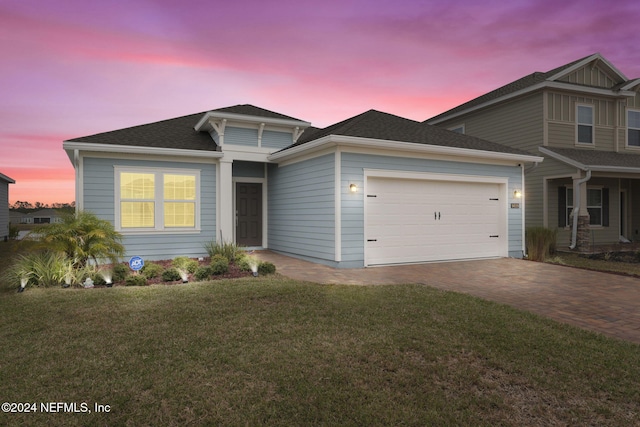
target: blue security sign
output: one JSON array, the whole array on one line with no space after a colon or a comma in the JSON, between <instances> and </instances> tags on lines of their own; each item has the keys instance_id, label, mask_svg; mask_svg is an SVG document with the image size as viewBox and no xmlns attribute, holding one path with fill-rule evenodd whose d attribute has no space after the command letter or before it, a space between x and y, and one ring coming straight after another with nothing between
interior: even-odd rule
<instances>
[{"instance_id":1,"label":"blue security sign","mask_svg":"<svg viewBox=\"0 0 640 427\"><path fill-rule=\"evenodd\" d=\"M130 259L129 264L130 268L135 271L138 271L142 269L144 265L144 259L138 256L135 256Z\"/></svg>"}]
</instances>

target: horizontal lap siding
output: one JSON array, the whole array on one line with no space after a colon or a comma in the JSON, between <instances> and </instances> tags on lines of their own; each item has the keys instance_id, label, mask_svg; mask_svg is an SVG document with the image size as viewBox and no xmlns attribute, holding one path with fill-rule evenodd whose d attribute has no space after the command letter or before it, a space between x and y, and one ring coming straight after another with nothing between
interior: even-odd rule
<instances>
[{"instance_id":1,"label":"horizontal lap siding","mask_svg":"<svg viewBox=\"0 0 640 427\"><path fill-rule=\"evenodd\" d=\"M238 145L245 146L249 146L258 147L258 129L252 129L232 127L226 127L224 134L224 144Z\"/></svg>"},{"instance_id":2,"label":"horizontal lap siding","mask_svg":"<svg viewBox=\"0 0 640 427\"><path fill-rule=\"evenodd\" d=\"M364 189L364 169L372 169L435 173L500 177L508 178L508 194L513 194L514 189L522 190L521 168L516 166L500 166L410 158L394 157L349 153L342 152L341 157L341 171L342 181L340 186L341 192L342 262L346 264L357 264L364 265L364 206L365 190L354 193L349 192L349 185L354 182L360 189ZM507 219L509 226L509 256L522 257L522 209L509 209Z\"/></svg>"},{"instance_id":3,"label":"horizontal lap siding","mask_svg":"<svg viewBox=\"0 0 640 427\"><path fill-rule=\"evenodd\" d=\"M123 232L123 242L126 248L126 257L137 255L150 260L169 259L182 255L193 257L207 255L202 245L215 239L216 183L216 166L212 164L109 159L95 158L84 158L83 165L84 174L83 178L84 184L83 195L84 199L84 210L93 212L100 217L114 223L115 211L114 166L132 166L152 168L200 170L200 187L201 231L197 233L164 233L137 235L128 235Z\"/></svg>"},{"instance_id":4,"label":"horizontal lap siding","mask_svg":"<svg viewBox=\"0 0 640 427\"><path fill-rule=\"evenodd\" d=\"M268 232L269 240L268 245L270 249L302 256L330 261L335 260L335 205L334 186L335 174L334 155L331 154L284 166L269 165L268 180L269 219Z\"/></svg>"},{"instance_id":5,"label":"horizontal lap siding","mask_svg":"<svg viewBox=\"0 0 640 427\"><path fill-rule=\"evenodd\" d=\"M264 130L262 137L261 146L267 148L271 148L282 149L287 147L293 143L292 133L277 132L275 131Z\"/></svg>"}]
</instances>

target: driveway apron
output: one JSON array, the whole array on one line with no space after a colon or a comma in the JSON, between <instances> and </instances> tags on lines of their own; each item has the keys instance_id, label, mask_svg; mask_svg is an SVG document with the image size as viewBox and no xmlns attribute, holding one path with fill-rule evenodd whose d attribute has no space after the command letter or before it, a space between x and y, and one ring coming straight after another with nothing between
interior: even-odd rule
<instances>
[{"instance_id":1,"label":"driveway apron","mask_svg":"<svg viewBox=\"0 0 640 427\"><path fill-rule=\"evenodd\" d=\"M338 269L297 259L268 251L255 252L260 259L274 263L279 273L293 279L325 284L345 284L360 285L420 283L440 289L465 293L528 311L583 328L640 344L640 279L631 277L590 271L567 267L507 258L454 262L390 266L355 269Z\"/></svg>"}]
</instances>

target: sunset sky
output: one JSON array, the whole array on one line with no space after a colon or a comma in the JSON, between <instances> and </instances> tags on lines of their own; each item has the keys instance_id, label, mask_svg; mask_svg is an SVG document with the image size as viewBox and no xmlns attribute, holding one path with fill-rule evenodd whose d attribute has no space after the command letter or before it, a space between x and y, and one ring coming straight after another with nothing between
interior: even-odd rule
<instances>
[{"instance_id":1,"label":"sunset sky","mask_svg":"<svg viewBox=\"0 0 640 427\"><path fill-rule=\"evenodd\" d=\"M545 71L599 51L629 78L640 77L640 3L636 0L607 1L491 0L325 0L321 1L289 0L206 0L0 0L0 172L18 181L10 187L10 200L49 203L74 201L74 170L62 147L63 140L238 104L251 104L305 120L320 128L373 108L420 121L535 71Z\"/></svg>"}]
</instances>

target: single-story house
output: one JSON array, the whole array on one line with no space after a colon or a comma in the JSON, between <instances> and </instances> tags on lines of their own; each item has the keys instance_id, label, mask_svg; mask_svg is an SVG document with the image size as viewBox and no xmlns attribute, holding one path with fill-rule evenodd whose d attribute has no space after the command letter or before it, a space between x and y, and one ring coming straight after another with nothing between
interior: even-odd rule
<instances>
[{"instance_id":1,"label":"single-story house","mask_svg":"<svg viewBox=\"0 0 640 427\"><path fill-rule=\"evenodd\" d=\"M374 110L369 111L320 130L308 122L250 105L238 105L64 141L63 145L76 171L76 209L90 211L112 222L124 238L127 256L141 256L148 259L166 259L181 255L196 257L206 254L203 245L209 242L232 242L251 248L263 248L332 266L350 268L376 265L493 257L523 257L524 247L524 214L522 193L525 167L543 159L523 151Z\"/></svg>"},{"instance_id":2,"label":"single-story house","mask_svg":"<svg viewBox=\"0 0 640 427\"><path fill-rule=\"evenodd\" d=\"M62 218L57 210L48 208L32 212L27 214L23 217L24 223L31 224L43 224L60 223L62 222Z\"/></svg>"},{"instance_id":3,"label":"single-story house","mask_svg":"<svg viewBox=\"0 0 640 427\"><path fill-rule=\"evenodd\" d=\"M14 184L16 181L1 173L0 174L0 239L5 240L9 237L9 226L10 222L9 217L9 184Z\"/></svg>"}]
</instances>

